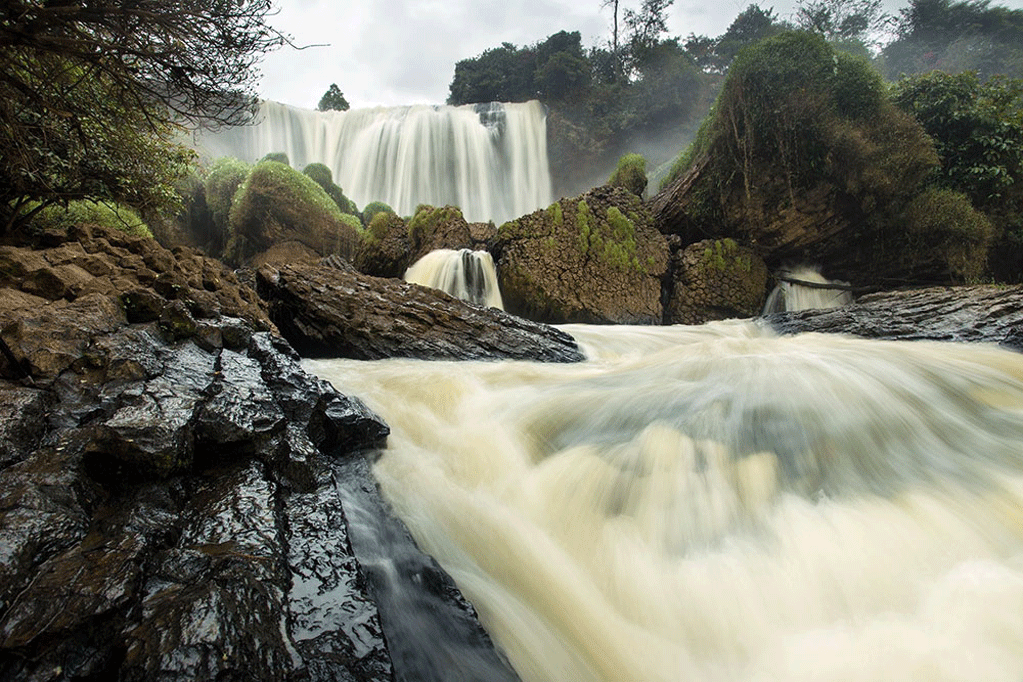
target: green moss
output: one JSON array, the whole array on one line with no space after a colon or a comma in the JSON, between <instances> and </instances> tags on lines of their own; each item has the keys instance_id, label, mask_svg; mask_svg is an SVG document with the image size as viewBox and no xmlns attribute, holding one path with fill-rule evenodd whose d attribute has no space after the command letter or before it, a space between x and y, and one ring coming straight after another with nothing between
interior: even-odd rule
<instances>
[{"instance_id":1,"label":"green moss","mask_svg":"<svg viewBox=\"0 0 1023 682\"><path fill-rule=\"evenodd\" d=\"M704 250L701 265L704 269L710 272L722 273L728 270L735 268L747 273L751 271L753 265L752 260L748 254L742 252L738 244L731 237L713 241Z\"/></svg>"},{"instance_id":2,"label":"green moss","mask_svg":"<svg viewBox=\"0 0 1023 682\"><path fill-rule=\"evenodd\" d=\"M560 227L563 223L563 211L560 202L556 202L547 208L547 213L552 222L555 226Z\"/></svg>"},{"instance_id":3,"label":"green moss","mask_svg":"<svg viewBox=\"0 0 1023 682\"><path fill-rule=\"evenodd\" d=\"M647 185L646 162L643 156L633 153L624 155L620 158L614 171L608 181L608 185L621 187L638 196L642 197Z\"/></svg>"},{"instance_id":4,"label":"green moss","mask_svg":"<svg viewBox=\"0 0 1023 682\"><path fill-rule=\"evenodd\" d=\"M592 241L593 237L591 233L591 224L592 214L585 200L581 200L577 203L576 220L576 225L578 233L579 248L582 253L586 254L590 252L593 245Z\"/></svg>"},{"instance_id":5,"label":"green moss","mask_svg":"<svg viewBox=\"0 0 1023 682\"><path fill-rule=\"evenodd\" d=\"M66 231L73 226L81 224L96 224L111 229L117 230L133 236L153 238L150 229L133 209L122 205L88 200L70 201L67 206L51 205L41 210L33 217L33 226L39 229Z\"/></svg>"}]
</instances>

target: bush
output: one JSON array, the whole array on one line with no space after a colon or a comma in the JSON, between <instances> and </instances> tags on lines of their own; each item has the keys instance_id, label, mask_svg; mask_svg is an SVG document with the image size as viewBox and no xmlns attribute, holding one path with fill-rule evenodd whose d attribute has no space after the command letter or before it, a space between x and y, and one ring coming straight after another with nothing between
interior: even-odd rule
<instances>
[{"instance_id":1,"label":"bush","mask_svg":"<svg viewBox=\"0 0 1023 682\"><path fill-rule=\"evenodd\" d=\"M917 258L935 261L947 269L947 274L961 282L976 282L985 272L988 253L995 231L990 221L980 212L975 209L967 195L952 190L932 188L920 194L908 206L905 218L905 228L906 236Z\"/></svg>"},{"instance_id":2,"label":"bush","mask_svg":"<svg viewBox=\"0 0 1023 682\"><path fill-rule=\"evenodd\" d=\"M53 229L65 232L76 225L85 224L94 224L120 231L133 236L150 238L154 237L149 228L134 210L123 205L87 200L71 201L66 207L58 205L47 206L34 216L32 224L36 229L47 230Z\"/></svg>"},{"instance_id":3,"label":"bush","mask_svg":"<svg viewBox=\"0 0 1023 682\"><path fill-rule=\"evenodd\" d=\"M636 195L642 197L647 185L646 162L643 156L633 153L624 155L620 159L607 184L624 188Z\"/></svg>"},{"instance_id":4,"label":"bush","mask_svg":"<svg viewBox=\"0 0 1023 682\"><path fill-rule=\"evenodd\" d=\"M366 205L362 212L362 221L365 226L369 227L372 223L375 216L380 213L388 213L393 214L395 213L389 205L383 202L375 201Z\"/></svg>"},{"instance_id":5,"label":"bush","mask_svg":"<svg viewBox=\"0 0 1023 682\"><path fill-rule=\"evenodd\" d=\"M286 165L290 165L290 161L288 155L284 152L272 152L265 155L260 161L274 161Z\"/></svg>"},{"instance_id":6,"label":"bush","mask_svg":"<svg viewBox=\"0 0 1023 682\"><path fill-rule=\"evenodd\" d=\"M229 222L231 236L226 256L235 262L241 262L281 241L297 240L323 255L334 253L351 256L362 224L352 216L345 218L335 203L319 185L307 176L283 164L273 161L262 161L254 166L238 190L231 209Z\"/></svg>"},{"instance_id":7,"label":"bush","mask_svg":"<svg viewBox=\"0 0 1023 682\"><path fill-rule=\"evenodd\" d=\"M332 172L327 166L321 163L313 163L306 166L302 172L323 188L326 193L334 202L342 213L359 217L360 214L355 203L345 196L341 187L335 184L332 179Z\"/></svg>"},{"instance_id":8,"label":"bush","mask_svg":"<svg viewBox=\"0 0 1023 682\"><path fill-rule=\"evenodd\" d=\"M204 186L207 204L210 211L214 226L221 235L227 235L231 206L236 192L251 170L251 165L235 158L225 157L215 161L211 167L204 182Z\"/></svg>"}]
</instances>

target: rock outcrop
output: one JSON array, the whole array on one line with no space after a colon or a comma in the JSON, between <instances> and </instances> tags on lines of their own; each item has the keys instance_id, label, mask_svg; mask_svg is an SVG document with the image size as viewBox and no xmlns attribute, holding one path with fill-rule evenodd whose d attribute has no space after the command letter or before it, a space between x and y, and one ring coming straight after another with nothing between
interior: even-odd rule
<instances>
[{"instance_id":1,"label":"rock outcrop","mask_svg":"<svg viewBox=\"0 0 1023 682\"><path fill-rule=\"evenodd\" d=\"M384 443L388 427L360 402L303 371L298 354L275 331L255 295L218 264L186 250L166 251L153 242L84 228L71 241L53 237L49 249L0 247L0 656L0 680L225 680L389 682L414 679L461 680L458 657L470 641L484 679L516 680L449 579L404 533L390 531L386 543L362 529L357 542L349 531L351 507L372 508L381 523L399 524L381 499L361 453ZM391 554L400 557L410 583L428 582L436 596L406 607L426 609L444 635L410 641L394 612L380 607L363 564L378 565Z\"/></svg>"},{"instance_id":2,"label":"rock outcrop","mask_svg":"<svg viewBox=\"0 0 1023 682\"><path fill-rule=\"evenodd\" d=\"M507 311L527 318L552 323L582 322L591 323L658 324L662 321L661 289L669 258L666 238L653 228L649 211L637 196L619 187L601 186L576 198L563 199L547 208L502 225L499 229L495 253L502 294Z\"/></svg>"},{"instance_id":3,"label":"rock outcrop","mask_svg":"<svg viewBox=\"0 0 1023 682\"><path fill-rule=\"evenodd\" d=\"M897 340L927 340L999 343L1023 352L1023 286L962 286L958 287L939 287L874 293L862 296L855 303L834 309L776 313L764 317L765 322L782 333L816 332L849 334L870 338Z\"/></svg>"},{"instance_id":4,"label":"rock outcrop","mask_svg":"<svg viewBox=\"0 0 1023 682\"><path fill-rule=\"evenodd\" d=\"M580 361L583 357L574 340L566 333L548 326L521 319L496 309L470 305L440 291L397 280L370 277L349 269L315 266L292 265L275 268L265 266L258 271L258 289L270 307L270 315L286 338L304 355L372 359L403 357L426 359L516 359L562 362Z\"/></svg>"},{"instance_id":5,"label":"rock outcrop","mask_svg":"<svg viewBox=\"0 0 1023 682\"><path fill-rule=\"evenodd\" d=\"M700 324L713 320L754 317L760 313L765 299L768 273L763 260L750 248L741 246L731 239L700 241L674 253L672 257L672 287L665 311L665 324Z\"/></svg>"}]
</instances>

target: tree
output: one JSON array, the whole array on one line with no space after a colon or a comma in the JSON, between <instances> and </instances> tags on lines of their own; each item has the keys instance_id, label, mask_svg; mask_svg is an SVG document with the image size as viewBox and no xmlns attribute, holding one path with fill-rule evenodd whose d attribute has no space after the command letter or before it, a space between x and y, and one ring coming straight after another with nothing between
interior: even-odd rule
<instances>
[{"instance_id":1,"label":"tree","mask_svg":"<svg viewBox=\"0 0 1023 682\"><path fill-rule=\"evenodd\" d=\"M652 50L660 41L660 37L667 31L665 15L669 7L673 4L674 0L643 0L639 13L630 9L625 9L624 20L629 29L628 52L627 62L630 70L638 68L648 52Z\"/></svg>"},{"instance_id":2,"label":"tree","mask_svg":"<svg viewBox=\"0 0 1023 682\"><path fill-rule=\"evenodd\" d=\"M612 7L613 24L611 48L612 64L612 80L616 80L621 75L621 65L619 41L619 0L603 0L601 7Z\"/></svg>"},{"instance_id":3,"label":"tree","mask_svg":"<svg viewBox=\"0 0 1023 682\"><path fill-rule=\"evenodd\" d=\"M347 111L351 107L336 84L332 83L318 103L317 110L322 111Z\"/></svg>"},{"instance_id":4,"label":"tree","mask_svg":"<svg viewBox=\"0 0 1023 682\"><path fill-rule=\"evenodd\" d=\"M1010 10L1004 7L992 6L989 0L910 0L909 6L901 10L896 39L885 48L883 54L888 76L895 79L901 74L924 73L935 70L950 72L974 71L985 79L997 74L1023 78L1023 9Z\"/></svg>"},{"instance_id":5,"label":"tree","mask_svg":"<svg viewBox=\"0 0 1023 682\"><path fill-rule=\"evenodd\" d=\"M795 23L798 28L821 34L831 42L857 41L865 45L876 44L881 37L893 29L894 17L883 10L882 0L799 0Z\"/></svg>"},{"instance_id":6,"label":"tree","mask_svg":"<svg viewBox=\"0 0 1023 682\"><path fill-rule=\"evenodd\" d=\"M7 0L0 8L0 219L7 230L49 204L85 198L123 201L147 213L173 204L173 182L189 161L188 151L173 142L181 127L231 125L249 120L255 109L256 60L265 52L287 40L265 23L270 6L265 0L178 0L81 0L77 2L43 2L36 0Z\"/></svg>"}]
</instances>

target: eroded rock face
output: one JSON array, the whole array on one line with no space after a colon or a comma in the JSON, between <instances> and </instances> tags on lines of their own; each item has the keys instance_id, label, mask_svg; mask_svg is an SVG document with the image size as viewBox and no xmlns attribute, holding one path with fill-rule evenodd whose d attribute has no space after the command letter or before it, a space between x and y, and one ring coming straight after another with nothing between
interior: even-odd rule
<instances>
[{"instance_id":1,"label":"eroded rock face","mask_svg":"<svg viewBox=\"0 0 1023 682\"><path fill-rule=\"evenodd\" d=\"M676 252L672 258L673 287L665 311L665 324L700 324L713 320L754 317L760 313L765 299L768 273L765 263L752 249L740 245L729 239L717 240L703 240Z\"/></svg>"},{"instance_id":2,"label":"eroded rock face","mask_svg":"<svg viewBox=\"0 0 1023 682\"><path fill-rule=\"evenodd\" d=\"M347 500L336 462L357 459L386 440L388 427L356 398L343 395L303 370L298 354L274 331L251 291L234 284L236 297L217 288L230 274L186 250L169 252L149 244L117 245L90 232L81 242L39 251L7 248L6 288L0 288L3 337L0 376L0 680L224 680L393 682L433 658L414 647L396 663L386 640L396 635L387 628L348 533ZM103 290L48 289L53 300L20 290L16 267L25 275L56 265L62 253L79 260L96 254ZM388 513L374 486L362 475L356 485ZM220 306L218 313L192 304L201 290ZM138 278L148 255L155 267L149 288ZM436 679L455 679L438 669ZM83 288L101 286L88 279Z\"/></svg>"},{"instance_id":3,"label":"eroded rock face","mask_svg":"<svg viewBox=\"0 0 1023 682\"><path fill-rule=\"evenodd\" d=\"M303 355L371 359L402 357L425 359L523 359L559 362L579 361L583 357L574 340L564 332L545 325L530 322L496 309L470 305L439 291L397 280L368 277L352 270L292 265L277 269L265 267L258 272L260 294L269 302L271 314L285 336Z\"/></svg>"},{"instance_id":4,"label":"eroded rock face","mask_svg":"<svg viewBox=\"0 0 1023 682\"><path fill-rule=\"evenodd\" d=\"M668 249L666 239L653 228L649 211L637 196L619 187L604 186L572 199L563 199L549 207L500 226L495 252L503 300L508 311L526 318L551 323L585 322L590 323L659 324L662 319L661 289L668 262Z\"/></svg>"}]
</instances>

